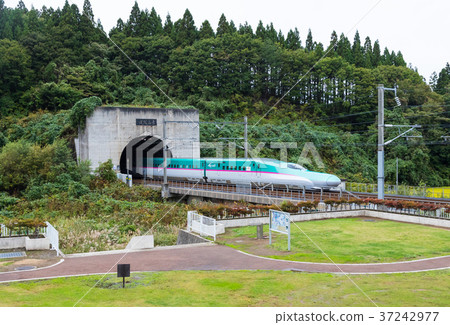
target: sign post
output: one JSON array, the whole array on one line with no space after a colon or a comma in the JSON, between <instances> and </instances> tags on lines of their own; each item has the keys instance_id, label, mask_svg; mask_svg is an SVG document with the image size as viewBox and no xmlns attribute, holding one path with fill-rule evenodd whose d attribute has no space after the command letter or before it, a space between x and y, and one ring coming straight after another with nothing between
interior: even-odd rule
<instances>
[{"instance_id":1,"label":"sign post","mask_svg":"<svg viewBox=\"0 0 450 325\"><path fill-rule=\"evenodd\" d=\"M130 277L130 264L117 264L117 277L122 277L123 279L123 288L125 288L125 277Z\"/></svg>"},{"instance_id":2,"label":"sign post","mask_svg":"<svg viewBox=\"0 0 450 325\"><path fill-rule=\"evenodd\" d=\"M270 210L269 213L269 218L270 222L269 227L269 243L271 246L272 242L272 231L285 234L288 235L288 251L290 251L290 244L291 240L290 231L290 213L274 210Z\"/></svg>"}]
</instances>

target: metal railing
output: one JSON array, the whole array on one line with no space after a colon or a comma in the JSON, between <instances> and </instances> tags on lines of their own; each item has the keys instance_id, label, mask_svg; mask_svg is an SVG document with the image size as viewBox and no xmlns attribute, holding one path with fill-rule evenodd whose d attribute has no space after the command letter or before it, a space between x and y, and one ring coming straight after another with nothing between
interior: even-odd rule
<instances>
[{"instance_id":1,"label":"metal railing","mask_svg":"<svg viewBox=\"0 0 450 325\"><path fill-rule=\"evenodd\" d=\"M305 201L306 200L321 200L335 198L337 194L341 198L351 199L354 195L347 192L309 192L305 193L301 190L275 189L273 190L267 187L261 187L249 184L238 184L236 185L212 183L195 183L184 181L170 181L169 186L171 188L186 188L207 191L217 191L226 193L257 196L266 196L275 198ZM152 179L147 179L145 184L161 185L161 181Z\"/></svg>"},{"instance_id":2,"label":"metal railing","mask_svg":"<svg viewBox=\"0 0 450 325\"><path fill-rule=\"evenodd\" d=\"M414 196L419 197L450 199L450 187L431 188L424 186L392 185L386 184L384 188L385 188L385 194L394 195ZM361 183L347 182L345 185L346 190L353 192L366 193L378 193L377 184Z\"/></svg>"},{"instance_id":3,"label":"metal railing","mask_svg":"<svg viewBox=\"0 0 450 325\"><path fill-rule=\"evenodd\" d=\"M215 242L217 233L217 223L216 219L204 216L200 214L195 211L188 211L187 222L187 229L190 233L192 231L201 235L205 235L213 237Z\"/></svg>"},{"instance_id":4,"label":"metal railing","mask_svg":"<svg viewBox=\"0 0 450 325\"><path fill-rule=\"evenodd\" d=\"M446 208L437 208L434 210L422 210L418 208L401 208L388 207L382 204L362 203L364 204L347 203L336 205L321 203L316 208L310 209L298 208L298 209L289 211L292 215L331 212L362 210L371 210L416 216L430 218L450 220L450 211L446 213ZM214 217L219 220L241 219L248 218L253 218L268 217L268 210L256 208L249 213L238 215L227 215Z\"/></svg>"},{"instance_id":5,"label":"metal railing","mask_svg":"<svg viewBox=\"0 0 450 325\"><path fill-rule=\"evenodd\" d=\"M6 226L2 224L0 224L0 235L1 237L5 237L8 236L8 230Z\"/></svg>"},{"instance_id":6,"label":"metal railing","mask_svg":"<svg viewBox=\"0 0 450 325\"><path fill-rule=\"evenodd\" d=\"M47 227L46 228L45 234L46 238L50 241L51 247L51 248L57 252L57 256L62 255L62 253L59 249L59 232L48 222L46 222Z\"/></svg>"}]
</instances>

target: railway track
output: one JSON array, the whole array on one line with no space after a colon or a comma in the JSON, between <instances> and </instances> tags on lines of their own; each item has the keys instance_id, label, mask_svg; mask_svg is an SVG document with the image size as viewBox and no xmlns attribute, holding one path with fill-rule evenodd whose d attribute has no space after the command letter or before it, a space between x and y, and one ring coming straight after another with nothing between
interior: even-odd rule
<instances>
[{"instance_id":1,"label":"railway track","mask_svg":"<svg viewBox=\"0 0 450 325\"><path fill-rule=\"evenodd\" d=\"M363 199L370 198L377 199L377 194L367 193L328 191L323 192L306 190L304 194L302 190L290 190L277 188L259 187L255 185L251 187L232 184L223 184L182 181L169 181L169 187L184 188L188 188L211 191L216 191L228 193L233 193L251 195L265 196L277 198L283 198L295 200L305 200L309 201L346 198L344 199L359 198ZM419 197L392 195L385 195L385 200L394 200L411 201L424 203L443 204L450 204L450 199L446 199ZM162 185L162 180L153 179L149 180L136 179L132 182L143 185Z\"/></svg>"}]
</instances>

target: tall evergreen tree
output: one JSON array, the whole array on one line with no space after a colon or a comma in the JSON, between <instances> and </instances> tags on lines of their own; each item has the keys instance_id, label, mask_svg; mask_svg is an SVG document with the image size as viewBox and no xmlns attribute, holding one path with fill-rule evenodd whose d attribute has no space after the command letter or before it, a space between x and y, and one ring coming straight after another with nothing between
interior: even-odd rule
<instances>
[{"instance_id":1,"label":"tall evergreen tree","mask_svg":"<svg viewBox=\"0 0 450 325\"><path fill-rule=\"evenodd\" d=\"M269 23L271 24L266 26L266 31L265 36L266 34L266 39L267 39L273 42L274 43L276 43L278 39L278 35L273 25L273 23Z\"/></svg>"},{"instance_id":2,"label":"tall evergreen tree","mask_svg":"<svg viewBox=\"0 0 450 325\"><path fill-rule=\"evenodd\" d=\"M297 28L295 28L294 31L290 30L289 31L287 35L285 43L285 47L291 50L296 50L301 48L301 42L299 32Z\"/></svg>"},{"instance_id":3,"label":"tall evergreen tree","mask_svg":"<svg viewBox=\"0 0 450 325\"><path fill-rule=\"evenodd\" d=\"M163 33L163 29L161 17L158 15L154 7L153 6L149 15L149 25L150 29L149 34L151 36L159 35Z\"/></svg>"},{"instance_id":4,"label":"tall evergreen tree","mask_svg":"<svg viewBox=\"0 0 450 325\"><path fill-rule=\"evenodd\" d=\"M235 24L233 20L231 20L229 26L230 24L230 27L229 32L232 33L236 33L237 31L236 25Z\"/></svg>"},{"instance_id":5,"label":"tall evergreen tree","mask_svg":"<svg viewBox=\"0 0 450 325\"><path fill-rule=\"evenodd\" d=\"M263 24L261 20L260 20L257 27L255 34L256 37L262 39L263 41L266 37L266 31Z\"/></svg>"},{"instance_id":6,"label":"tall evergreen tree","mask_svg":"<svg viewBox=\"0 0 450 325\"><path fill-rule=\"evenodd\" d=\"M163 29L165 35L173 39L175 38L174 24L172 22L170 14L167 14Z\"/></svg>"},{"instance_id":7,"label":"tall evergreen tree","mask_svg":"<svg viewBox=\"0 0 450 325\"><path fill-rule=\"evenodd\" d=\"M363 51L364 51L364 67L368 68L372 68L373 62L373 51L370 39L368 35L365 40Z\"/></svg>"},{"instance_id":8,"label":"tall evergreen tree","mask_svg":"<svg viewBox=\"0 0 450 325\"><path fill-rule=\"evenodd\" d=\"M125 26L125 31L127 36L131 37L138 36L141 20L141 12L138 4L136 0L133 6L128 20Z\"/></svg>"},{"instance_id":9,"label":"tall evergreen tree","mask_svg":"<svg viewBox=\"0 0 450 325\"><path fill-rule=\"evenodd\" d=\"M440 71L438 78L436 82L435 91L441 95L445 95L450 93L450 66L448 62L447 62L446 66Z\"/></svg>"},{"instance_id":10,"label":"tall evergreen tree","mask_svg":"<svg viewBox=\"0 0 450 325\"><path fill-rule=\"evenodd\" d=\"M348 63L353 63L353 52L352 54L351 44L347 37L342 33L341 33L338 44L337 48L337 52L339 56L343 57Z\"/></svg>"},{"instance_id":11,"label":"tall evergreen tree","mask_svg":"<svg viewBox=\"0 0 450 325\"><path fill-rule=\"evenodd\" d=\"M176 35L176 41L178 45L184 46L193 44L197 38L197 29L193 18L189 10L187 8L182 18L177 21L174 26Z\"/></svg>"},{"instance_id":12,"label":"tall evergreen tree","mask_svg":"<svg viewBox=\"0 0 450 325\"><path fill-rule=\"evenodd\" d=\"M239 34L244 35L249 35L253 37L253 30L251 26L252 25L249 25L247 21L243 24L245 25L240 24L239 29Z\"/></svg>"},{"instance_id":13,"label":"tall evergreen tree","mask_svg":"<svg viewBox=\"0 0 450 325\"><path fill-rule=\"evenodd\" d=\"M395 66L400 66L404 67L406 66L406 62L405 62L402 54L401 51L398 51L395 57L394 62Z\"/></svg>"},{"instance_id":14,"label":"tall evergreen tree","mask_svg":"<svg viewBox=\"0 0 450 325\"><path fill-rule=\"evenodd\" d=\"M375 67L376 67L381 64L381 51L380 47L379 42L380 41L376 40L373 46L372 61L372 66Z\"/></svg>"},{"instance_id":15,"label":"tall evergreen tree","mask_svg":"<svg viewBox=\"0 0 450 325\"><path fill-rule=\"evenodd\" d=\"M312 52L314 49L315 45L314 43L312 34L311 29L309 29L307 37L305 43L305 50L308 52Z\"/></svg>"},{"instance_id":16,"label":"tall evergreen tree","mask_svg":"<svg viewBox=\"0 0 450 325\"><path fill-rule=\"evenodd\" d=\"M83 6L82 15L86 17L92 24L93 25L95 25L94 13L93 12L91 4L89 0L85 0L83 4Z\"/></svg>"},{"instance_id":17,"label":"tall evergreen tree","mask_svg":"<svg viewBox=\"0 0 450 325\"><path fill-rule=\"evenodd\" d=\"M278 43L283 47L284 47L285 43L285 38L281 30L279 30L277 38Z\"/></svg>"},{"instance_id":18,"label":"tall evergreen tree","mask_svg":"<svg viewBox=\"0 0 450 325\"><path fill-rule=\"evenodd\" d=\"M387 47L385 47L382 58L382 64L385 65L392 65L392 62L391 55Z\"/></svg>"},{"instance_id":19,"label":"tall evergreen tree","mask_svg":"<svg viewBox=\"0 0 450 325\"><path fill-rule=\"evenodd\" d=\"M219 37L224 35L230 33L230 25L227 20L224 14L222 12L222 16L221 14L218 24L216 35Z\"/></svg>"},{"instance_id":20,"label":"tall evergreen tree","mask_svg":"<svg viewBox=\"0 0 450 325\"><path fill-rule=\"evenodd\" d=\"M208 20L205 20L202 24L199 30L199 39L204 39L211 38L215 37L214 32Z\"/></svg>"},{"instance_id":21,"label":"tall evergreen tree","mask_svg":"<svg viewBox=\"0 0 450 325\"><path fill-rule=\"evenodd\" d=\"M361 43L359 33L360 32L356 31L352 48L354 64L358 67L363 67L364 65L364 58L363 51L364 51L361 45Z\"/></svg>"},{"instance_id":22,"label":"tall evergreen tree","mask_svg":"<svg viewBox=\"0 0 450 325\"><path fill-rule=\"evenodd\" d=\"M337 54L338 40L339 40L336 31L333 30L333 31L330 38L330 43L327 49L328 53L328 56L334 56Z\"/></svg>"}]
</instances>

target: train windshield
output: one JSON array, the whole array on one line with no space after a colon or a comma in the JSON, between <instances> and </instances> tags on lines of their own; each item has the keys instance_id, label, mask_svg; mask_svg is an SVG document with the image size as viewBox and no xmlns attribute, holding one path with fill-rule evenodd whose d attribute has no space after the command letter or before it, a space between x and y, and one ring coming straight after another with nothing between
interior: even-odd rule
<instances>
[{"instance_id":1,"label":"train windshield","mask_svg":"<svg viewBox=\"0 0 450 325\"><path fill-rule=\"evenodd\" d=\"M298 164L290 163L288 163L287 167L292 169L303 170L307 170L306 168Z\"/></svg>"}]
</instances>

